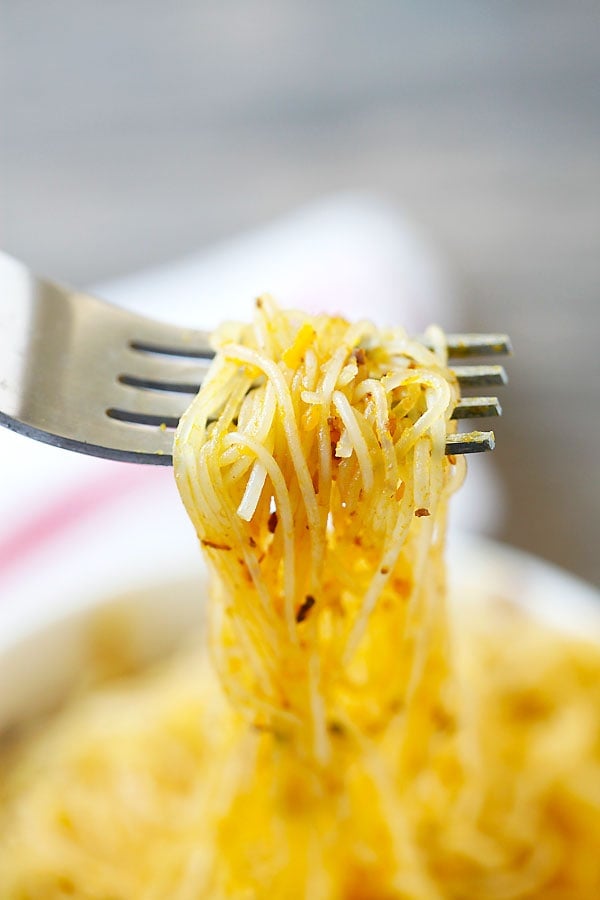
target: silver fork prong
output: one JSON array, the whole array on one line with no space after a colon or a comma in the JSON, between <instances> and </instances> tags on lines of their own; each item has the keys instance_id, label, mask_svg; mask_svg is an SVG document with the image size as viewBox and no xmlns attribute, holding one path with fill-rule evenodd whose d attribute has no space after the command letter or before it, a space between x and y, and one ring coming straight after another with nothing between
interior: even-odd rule
<instances>
[{"instance_id":1,"label":"silver fork prong","mask_svg":"<svg viewBox=\"0 0 600 900\"><path fill-rule=\"evenodd\" d=\"M107 393L107 408L122 414L111 416L126 421L144 421L159 425L163 422L170 422L175 419L179 419L191 401L192 397L189 393L150 390L116 382Z\"/></svg>"},{"instance_id":2,"label":"silver fork prong","mask_svg":"<svg viewBox=\"0 0 600 900\"><path fill-rule=\"evenodd\" d=\"M117 379L119 383L132 387L147 390L159 392L169 392L182 393L188 395L188 397L197 393L199 389L199 384L183 382L173 382L175 381L162 382L133 375L121 374Z\"/></svg>"},{"instance_id":3,"label":"silver fork prong","mask_svg":"<svg viewBox=\"0 0 600 900\"><path fill-rule=\"evenodd\" d=\"M479 431L475 431L467 433L460 433L448 435L446 439L446 455L460 455L493 450L495 446L495 437L492 431L483 432Z\"/></svg>"},{"instance_id":4,"label":"silver fork prong","mask_svg":"<svg viewBox=\"0 0 600 900\"><path fill-rule=\"evenodd\" d=\"M121 425L128 430L127 440L130 450L121 453L120 458L132 461L147 462L162 465L172 465L173 437L173 428L161 429L142 424L138 425L116 421L115 425ZM485 432L475 431L467 433L460 433L446 436L445 454L454 456L489 451L495 449L495 437L492 431ZM154 449L151 453L146 452L147 438L152 434L152 445Z\"/></svg>"},{"instance_id":5,"label":"silver fork prong","mask_svg":"<svg viewBox=\"0 0 600 900\"><path fill-rule=\"evenodd\" d=\"M133 348L145 352L195 358L213 359L215 353L211 346L211 335L207 332L180 328L160 323L148 322L149 327L143 328L130 343ZM498 355L512 355L512 344L508 335L501 333L455 333L446 335L448 354L451 359Z\"/></svg>"},{"instance_id":6,"label":"silver fork prong","mask_svg":"<svg viewBox=\"0 0 600 900\"><path fill-rule=\"evenodd\" d=\"M497 385L505 385L508 380L506 372L503 366L497 365L483 365L481 366L460 366L452 367L451 370L456 377L459 384L463 387Z\"/></svg>"},{"instance_id":7,"label":"silver fork prong","mask_svg":"<svg viewBox=\"0 0 600 900\"><path fill-rule=\"evenodd\" d=\"M194 360L165 355L152 355L127 348L118 361L118 377L146 383L148 387L152 386L156 390L184 391L188 393L197 392L210 364L210 360L198 358Z\"/></svg>"},{"instance_id":8,"label":"silver fork prong","mask_svg":"<svg viewBox=\"0 0 600 900\"><path fill-rule=\"evenodd\" d=\"M211 332L177 326L172 324L137 316L133 325L127 336L127 344L133 351L149 354L153 357L157 355L210 360L214 357L215 353L211 345Z\"/></svg>"},{"instance_id":9,"label":"silver fork prong","mask_svg":"<svg viewBox=\"0 0 600 900\"><path fill-rule=\"evenodd\" d=\"M158 424L154 425L118 419L115 415L108 416L105 411L103 418L110 423L110 427L113 437L112 447L116 448L112 451L101 448L98 455L106 456L128 462L147 463L157 465L168 466L172 465L172 458L175 422L169 423L168 427L162 427ZM72 449L80 449L78 446Z\"/></svg>"},{"instance_id":10,"label":"silver fork prong","mask_svg":"<svg viewBox=\"0 0 600 900\"><path fill-rule=\"evenodd\" d=\"M446 334L448 352L449 358L460 358L477 356L500 355L510 355L512 351L512 345L508 335L500 333L479 334L475 333Z\"/></svg>"},{"instance_id":11,"label":"silver fork prong","mask_svg":"<svg viewBox=\"0 0 600 900\"><path fill-rule=\"evenodd\" d=\"M451 418L456 420L460 419L486 417L493 417L500 416L503 412L497 397L462 397L454 409Z\"/></svg>"},{"instance_id":12,"label":"silver fork prong","mask_svg":"<svg viewBox=\"0 0 600 900\"><path fill-rule=\"evenodd\" d=\"M136 337L129 342L130 348L137 352L154 355L181 358L201 359L210 361L214 358L215 352L208 343L210 338L209 333L180 329L172 329L170 333L163 335L157 335L155 339L150 338Z\"/></svg>"},{"instance_id":13,"label":"silver fork prong","mask_svg":"<svg viewBox=\"0 0 600 900\"><path fill-rule=\"evenodd\" d=\"M196 358L194 362L170 355L154 355L130 349L127 361L123 360L121 364L123 371L118 374L151 382L160 390L184 390L190 392L198 390L211 360L205 358ZM504 367L499 365L484 365L480 366L456 366L451 369L462 387L496 385L504 385L509 381Z\"/></svg>"}]
</instances>

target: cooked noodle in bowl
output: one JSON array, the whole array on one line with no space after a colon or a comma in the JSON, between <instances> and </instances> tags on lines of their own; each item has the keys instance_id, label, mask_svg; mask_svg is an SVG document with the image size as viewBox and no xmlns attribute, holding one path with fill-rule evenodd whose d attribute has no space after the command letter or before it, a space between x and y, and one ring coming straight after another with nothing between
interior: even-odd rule
<instances>
[{"instance_id":1,"label":"cooked noodle in bowl","mask_svg":"<svg viewBox=\"0 0 600 900\"><path fill-rule=\"evenodd\" d=\"M141 673L109 680L6 748L0 791L0 897L179 897L436 898L597 897L600 884L600 645L545 626L482 584L447 606L443 547L448 500L464 475L464 461L444 453L459 390L447 366L444 335L431 328L427 348L399 330L280 310L269 298L261 298L253 325L224 327L216 337L217 355L202 390L181 422L175 448L176 482L208 560L210 579L205 652L199 647Z\"/></svg>"}]
</instances>

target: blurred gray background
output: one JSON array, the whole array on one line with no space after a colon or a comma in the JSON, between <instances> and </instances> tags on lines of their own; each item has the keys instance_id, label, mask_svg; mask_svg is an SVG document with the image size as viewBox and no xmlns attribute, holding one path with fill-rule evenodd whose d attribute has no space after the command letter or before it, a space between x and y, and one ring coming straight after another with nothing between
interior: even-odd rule
<instances>
[{"instance_id":1,"label":"blurred gray background","mask_svg":"<svg viewBox=\"0 0 600 900\"><path fill-rule=\"evenodd\" d=\"M600 583L599 385L600 265L600 3L575 0L445 0L405 3L398 0L244 0L154 2L150 0L0 0L0 245L43 272L82 285L169 260L267 220L295 206L340 189L369 189L405 209L424 225L451 263L472 329L510 331L516 347L495 458L506 487L509 513L503 538Z\"/></svg>"}]
</instances>

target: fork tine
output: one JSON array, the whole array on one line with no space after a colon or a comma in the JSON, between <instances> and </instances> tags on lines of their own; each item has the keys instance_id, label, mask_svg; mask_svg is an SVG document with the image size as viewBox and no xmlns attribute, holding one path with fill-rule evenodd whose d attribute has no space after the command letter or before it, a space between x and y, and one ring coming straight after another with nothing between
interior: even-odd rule
<instances>
[{"instance_id":1,"label":"fork tine","mask_svg":"<svg viewBox=\"0 0 600 900\"><path fill-rule=\"evenodd\" d=\"M131 343L132 348L144 352L164 354L184 357L212 359L215 353L211 346L211 337L209 332L178 327L167 323L148 321L141 322ZM453 359L481 356L512 354L512 344L508 335L503 333L453 333L445 335L449 357Z\"/></svg>"},{"instance_id":2,"label":"fork tine","mask_svg":"<svg viewBox=\"0 0 600 900\"><path fill-rule=\"evenodd\" d=\"M454 409L451 418L454 419L459 419L500 416L502 413L502 409L498 400L496 397L462 397Z\"/></svg>"},{"instance_id":3,"label":"fork tine","mask_svg":"<svg viewBox=\"0 0 600 900\"><path fill-rule=\"evenodd\" d=\"M165 355L154 355L129 349L119 359L119 370L116 374L120 378L124 379L123 383L136 384L143 382L157 390L184 390L188 393L197 392L209 366L210 360L203 358L198 358L194 360Z\"/></svg>"},{"instance_id":4,"label":"fork tine","mask_svg":"<svg viewBox=\"0 0 600 900\"><path fill-rule=\"evenodd\" d=\"M508 381L507 375L503 366L497 365L484 365L482 366L456 366L451 369L461 386L466 387L492 385L505 385Z\"/></svg>"},{"instance_id":5,"label":"fork tine","mask_svg":"<svg viewBox=\"0 0 600 900\"><path fill-rule=\"evenodd\" d=\"M131 349L139 352L187 358L198 358L210 360L214 357L215 353L211 345L211 336L209 332L196 329L184 328L168 323L137 317L134 326L130 331L128 343Z\"/></svg>"},{"instance_id":6,"label":"fork tine","mask_svg":"<svg viewBox=\"0 0 600 900\"><path fill-rule=\"evenodd\" d=\"M449 358L458 358L493 355L512 355L512 345L508 335L499 333L482 334L472 333L446 334L448 352Z\"/></svg>"},{"instance_id":7,"label":"fork tine","mask_svg":"<svg viewBox=\"0 0 600 900\"><path fill-rule=\"evenodd\" d=\"M141 422L120 419L117 415L112 415L113 424L121 429L123 437L120 443L125 449L119 450L118 458L126 461L139 462L170 466L173 462L172 456L173 446L173 429L176 423L171 421L166 428L160 428L157 423ZM445 454L451 456L491 451L495 448L495 437L493 432L472 431L473 432L448 435L446 439Z\"/></svg>"},{"instance_id":8,"label":"fork tine","mask_svg":"<svg viewBox=\"0 0 600 900\"><path fill-rule=\"evenodd\" d=\"M111 446L112 450L102 450L99 455L106 456L129 462L147 463L157 465L167 466L172 465L173 440L174 436L172 427L162 428L155 424L150 424L120 419L116 416L109 416L105 414L103 418L110 423L112 438Z\"/></svg>"},{"instance_id":9,"label":"fork tine","mask_svg":"<svg viewBox=\"0 0 600 900\"><path fill-rule=\"evenodd\" d=\"M179 416L169 416L161 414L149 413L140 413L127 409L111 407L106 410L106 414L110 419L131 424L149 426L158 428L162 432L168 429L174 429L178 426Z\"/></svg>"},{"instance_id":10,"label":"fork tine","mask_svg":"<svg viewBox=\"0 0 600 900\"><path fill-rule=\"evenodd\" d=\"M495 446L495 437L492 431L485 432L477 431L466 433L460 433L447 435L445 451L447 455L456 455L487 451L493 450Z\"/></svg>"},{"instance_id":11,"label":"fork tine","mask_svg":"<svg viewBox=\"0 0 600 900\"><path fill-rule=\"evenodd\" d=\"M194 358L213 359L215 354L210 343L210 334L204 331L180 328L162 323L148 322L139 328L130 345L133 349L144 352ZM501 333L456 333L446 335L449 358L453 359L494 355L512 355L512 344L508 335Z\"/></svg>"},{"instance_id":12,"label":"fork tine","mask_svg":"<svg viewBox=\"0 0 600 900\"><path fill-rule=\"evenodd\" d=\"M127 421L142 421L146 419L158 425L163 421L167 422L180 417L191 402L191 395L187 393L150 390L129 385L115 383L107 394L107 408L124 414L112 416Z\"/></svg>"},{"instance_id":13,"label":"fork tine","mask_svg":"<svg viewBox=\"0 0 600 900\"><path fill-rule=\"evenodd\" d=\"M187 357L144 352L131 348L122 362L119 374L132 379L148 381L159 390L184 390L190 392L198 389L211 361L207 356L195 356L193 361L190 353ZM507 375L503 366L495 365L469 366L452 366L453 372L461 386L505 385L508 381Z\"/></svg>"},{"instance_id":14,"label":"fork tine","mask_svg":"<svg viewBox=\"0 0 600 900\"><path fill-rule=\"evenodd\" d=\"M163 382L132 375L122 374L118 376L118 382L131 387L159 392L172 392L192 395L198 392L199 385L190 383L168 382Z\"/></svg>"},{"instance_id":15,"label":"fork tine","mask_svg":"<svg viewBox=\"0 0 600 900\"><path fill-rule=\"evenodd\" d=\"M165 335L161 341L134 339L129 342L130 348L135 351L155 355L174 357L211 360L215 357L215 351L205 342L205 333L199 332L182 332L176 332L171 336Z\"/></svg>"}]
</instances>

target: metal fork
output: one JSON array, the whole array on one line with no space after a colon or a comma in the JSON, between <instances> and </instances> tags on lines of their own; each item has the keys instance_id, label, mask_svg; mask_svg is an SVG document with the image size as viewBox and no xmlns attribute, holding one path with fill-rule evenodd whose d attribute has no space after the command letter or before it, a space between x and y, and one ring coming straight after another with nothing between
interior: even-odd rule
<instances>
[{"instance_id":1,"label":"metal fork","mask_svg":"<svg viewBox=\"0 0 600 900\"><path fill-rule=\"evenodd\" d=\"M37 440L88 454L131 462L172 465L173 429L199 387L214 355L207 332L170 326L136 315L89 295L34 276L22 263L0 252L0 424ZM454 335L447 336L452 359L510 353L510 341L505 335ZM503 367L497 365L455 366L453 370L462 388L505 384L507 380ZM449 435L446 450L449 455L494 449L493 431ZM463 397L452 414L455 419L501 415L497 397Z\"/></svg>"}]
</instances>

